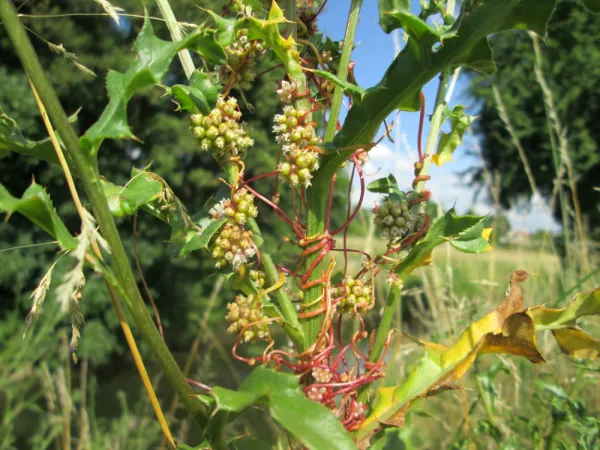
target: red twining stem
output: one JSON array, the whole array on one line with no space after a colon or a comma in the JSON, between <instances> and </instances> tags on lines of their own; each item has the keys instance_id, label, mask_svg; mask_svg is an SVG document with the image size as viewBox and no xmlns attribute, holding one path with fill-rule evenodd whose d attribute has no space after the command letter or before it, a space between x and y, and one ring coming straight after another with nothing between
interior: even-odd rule
<instances>
[{"instance_id":1,"label":"red twining stem","mask_svg":"<svg viewBox=\"0 0 600 450\"><path fill-rule=\"evenodd\" d=\"M351 213L351 199L352 187L355 174L356 170L356 164L354 164L351 174L347 195L347 220L349 220ZM344 268L343 275L345 279L347 275L348 264L347 243L348 226L344 230L343 239L344 261Z\"/></svg>"},{"instance_id":2,"label":"red twining stem","mask_svg":"<svg viewBox=\"0 0 600 450\"><path fill-rule=\"evenodd\" d=\"M273 208L275 212L279 214L281 219L290 225L294 230L298 237L298 238L303 239L303 233L299 225L294 222L288 215L275 204L269 200L264 197L253 189L246 185L246 188L255 196Z\"/></svg>"},{"instance_id":3,"label":"red twining stem","mask_svg":"<svg viewBox=\"0 0 600 450\"><path fill-rule=\"evenodd\" d=\"M360 180L361 190L359 200L357 205L353 213L343 225L330 234L333 236L338 233L344 229L349 226L349 225L354 219L359 212L361 208L364 197L365 191L365 183L363 173L358 160L355 155L352 158Z\"/></svg>"},{"instance_id":4,"label":"red twining stem","mask_svg":"<svg viewBox=\"0 0 600 450\"><path fill-rule=\"evenodd\" d=\"M303 285L307 282L316 266L321 262L328 253L332 246L332 241L329 241L324 247L308 269L304 276L302 277L301 282Z\"/></svg>"},{"instance_id":5,"label":"red twining stem","mask_svg":"<svg viewBox=\"0 0 600 450\"><path fill-rule=\"evenodd\" d=\"M261 179L273 176L278 175L278 174L277 170L272 172L266 173L255 176L249 179L244 181L240 188L244 187L250 183L255 181Z\"/></svg>"}]
</instances>

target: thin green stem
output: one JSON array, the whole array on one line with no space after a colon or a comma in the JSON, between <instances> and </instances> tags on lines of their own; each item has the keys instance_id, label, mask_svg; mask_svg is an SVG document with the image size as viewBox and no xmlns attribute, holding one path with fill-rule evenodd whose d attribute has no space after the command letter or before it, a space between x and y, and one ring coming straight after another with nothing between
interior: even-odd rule
<instances>
[{"instance_id":1,"label":"thin green stem","mask_svg":"<svg viewBox=\"0 0 600 450\"><path fill-rule=\"evenodd\" d=\"M401 299L401 284L395 283L390 286L387 294L385 304L380 323L379 323L376 334L374 343L370 354L369 361L375 363L382 357L384 348L389 335L394 314L396 311ZM368 390L366 388L359 393L359 401L363 402L367 400L368 394Z\"/></svg>"},{"instance_id":2,"label":"thin green stem","mask_svg":"<svg viewBox=\"0 0 600 450\"><path fill-rule=\"evenodd\" d=\"M168 0L155 0L158 6L169 30L173 41L180 41L183 37L177 21ZM195 67L191 57L190 52L186 49L179 51L178 56L180 60L186 76L189 79L195 70Z\"/></svg>"},{"instance_id":3,"label":"thin green stem","mask_svg":"<svg viewBox=\"0 0 600 450\"><path fill-rule=\"evenodd\" d=\"M326 181L308 190L308 202L310 206L307 212L307 236L322 236L325 232L325 221L327 192L331 185L331 181L335 173L333 173ZM353 0L350 9L338 75L343 81L347 78L349 61L354 41L362 0ZM343 96L343 89L337 85L335 90L325 137L326 142L331 141L335 133ZM307 347L313 344L317 339L323 320L323 315L304 319L303 324ZM320 307L317 301L322 292L322 285L316 285L307 289L304 294L304 304L312 306L306 308L307 313ZM312 271L309 281L314 281L321 276L321 264L318 264ZM319 251L308 256L306 263L306 270L310 267L318 257Z\"/></svg>"},{"instance_id":4,"label":"thin green stem","mask_svg":"<svg viewBox=\"0 0 600 450\"><path fill-rule=\"evenodd\" d=\"M435 147L438 141L442 120L443 112L446 105L445 98L448 86L449 72L444 70L440 76L440 81L436 95L433 114L431 117L430 126L424 152L425 157L423 161L423 166L418 175L427 175L432 162L432 157L435 152ZM415 186L414 191L418 194L424 192L426 180L418 182Z\"/></svg>"},{"instance_id":5,"label":"thin green stem","mask_svg":"<svg viewBox=\"0 0 600 450\"><path fill-rule=\"evenodd\" d=\"M304 336L298 318L297 312L286 290L282 288L277 290L273 295L276 298L285 320L283 327L288 336L299 349L304 349ZM261 251L260 256L268 283L271 286L279 282L279 273L271 257L267 252ZM264 241L259 227L254 218L250 218L247 223L249 228L253 233L253 239L257 247L261 247ZM228 183L234 185L236 182L237 174L236 169L233 163L228 162L223 165L223 169L226 174Z\"/></svg>"},{"instance_id":6,"label":"thin green stem","mask_svg":"<svg viewBox=\"0 0 600 450\"><path fill-rule=\"evenodd\" d=\"M350 7L350 12L348 18L343 46L337 76L341 81L346 81L349 71L349 65L351 54L353 49L356 31L359 19L359 15L363 0L353 0ZM341 86L337 85L335 88L324 140L328 142L332 140L336 132L338 120L343 98L344 90Z\"/></svg>"},{"instance_id":7,"label":"thin green stem","mask_svg":"<svg viewBox=\"0 0 600 450\"><path fill-rule=\"evenodd\" d=\"M139 292L133 273L103 192L96 160L80 148L78 137L72 128L55 92L48 80L28 37L17 16L15 8L9 0L0 0L0 14L10 38L26 72L27 72L40 96L51 120L62 138L67 151L79 173L101 231L111 248L112 267L125 294L124 300L136 323L138 330L146 341L165 373L170 384L180 396L185 406L199 425L204 426L206 422L206 413L203 404L193 396L193 392L187 383L176 362L158 332Z\"/></svg>"},{"instance_id":8,"label":"thin green stem","mask_svg":"<svg viewBox=\"0 0 600 450\"><path fill-rule=\"evenodd\" d=\"M276 298L282 313L285 320L283 327L289 337L299 349L304 347L304 335L299 321L297 312L285 288L281 287L271 294ZM268 253L261 252L261 258L269 286L273 285L279 281L280 272L277 269L271 257Z\"/></svg>"}]
</instances>

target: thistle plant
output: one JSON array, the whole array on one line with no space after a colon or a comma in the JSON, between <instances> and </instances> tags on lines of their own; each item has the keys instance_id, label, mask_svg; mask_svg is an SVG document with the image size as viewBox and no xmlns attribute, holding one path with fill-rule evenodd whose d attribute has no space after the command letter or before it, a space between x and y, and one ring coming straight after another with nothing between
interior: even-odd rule
<instances>
[{"instance_id":1,"label":"thistle plant","mask_svg":"<svg viewBox=\"0 0 600 450\"><path fill-rule=\"evenodd\" d=\"M564 352L574 355L582 332L591 343L594 339L574 327L579 315L600 312L599 291L579 295L564 309L524 308L520 284L528 276L523 270L512 274L507 297L498 308L465 330L455 346L428 345L423 360L401 384L378 389L378 381L386 377L386 356L395 333L391 325L407 275L430 262L433 249L445 243L462 252L479 253L491 250L483 216L457 216L452 209L434 222L422 208L431 195L426 187L432 162L441 165L450 160L462 137L461 120L451 120L451 134L440 136L440 129L447 116L446 91L453 69L462 66L486 73L495 71L487 35L521 27L542 35L556 0L463 1L458 8L454 1L435 0L418 16L412 15L405 1L379 0L380 24L386 33L403 28L408 40L377 85L365 90L353 81L351 57L362 0L352 0L344 41L334 43L315 32L324 1L287 2L284 12L275 0L267 12L252 8L243 0L235 0L227 11L210 12L215 24L200 26L181 39L172 26L173 42L156 38L148 17L135 44L136 58L125 73L111 71L108 76L109 104L99 120L80 137L72 127L40 65L10 1L0 0L0 16L44 109L63 140L51 152L30 150L39 144L19 145L14 128L4 136L8 149L56 163L56 152L66 154L63 172L80 178L100 231L84 222L78 239L70 235L42 188L18 198L0 189L1 210L22 213L57 239L62 253L76 256L78 274L89 267L105 279L143 380L148 377L120 307L123 302L167 378L212 448L227 448L225 426L248 407L261 404L302 448L383 448L382 427L399 425L413 400L438 393L462 375L480 352L503 352L521 355L538 364L545 361L535 344L535 330L553 329ZM255 368L238 391L202 386L196 393L183 375L146 310L112 216L138 214L148 220L162 220L185 238L173 241L178 256L213 258L217 268L237 292L222 313L224 327L237 338L231 354ZM135 138L127 117L127 103L139 89L161 83L178 52L190 79L187 85L162 86L178 105L182 120L191 120L191 130L202 150L211 153L221 166L221 186L211 207L190 217L163 179L143 169L123 188L102 180L95 160L104 140ZM272 139L280 145L279 164L249 179L244 161L260 150L253 148L252 130L243 124L237 95L252 88L258 58L271 58L286 71L273 93L284 104L273 120ZM392 175L366 185L362 167L371 149L388 134L380 125L396 111L421 111L414 179L397 181ZM371 255L347 246L348 228L361 210L366 190L382 195L370 218L388 243L384 253ZM294 260L274 261L256 220L260 208L262 220L283 220L290 234L279 237L296 245ZM359 182L359 201L349 209L342 225L334 229L331 218L336 179L348 173ZM157 401L152 403L169 447L177 447ZM421 88L439 74L440 82L435 100L427 103ZM271 180L274 194L270 197L254 188L256 179ZM346 262L349 253L360 253L364 263L355 274ZM427 110L432 115L424 149L420 137ZM382 299L374 287L378 279L388 279L388 293ZM202 57L204 69L190 68L189 50ZM35 295L35 316L41 305L47 282L43 281ZM364 317L373 309L383 312L374 328ZM343 97L352 105L343 123L338 122ZM173 15L166 0L157 0L168 22ZM68 297L81 301L69 281ZM532 333L515 336L521 325ZM359 325L348 337L349 322ZM280 206L285 195L291 208ZM466 112L455 107L452 117ZM145 382L151 400L154 391Z\"/></svg>"}]
</instances>

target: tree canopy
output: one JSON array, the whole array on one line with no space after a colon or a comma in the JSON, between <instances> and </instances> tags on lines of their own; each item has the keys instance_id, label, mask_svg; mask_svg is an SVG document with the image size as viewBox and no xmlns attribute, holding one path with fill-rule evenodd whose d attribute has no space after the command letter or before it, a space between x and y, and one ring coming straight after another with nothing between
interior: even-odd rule
<instances>
[{"instance_id":1,"label":"tree canopy","mask_svg":"<svg viewBox=\"0 0 600 450\"><path fill-rule=\"evenodd\" d=\"M120 17L119 26L109 17L102 18L85 14L104 12L94 2L39 2L24 5L19 11L25 24L31 31L33 44L65 110L70 114L77 113L77 127L81 135L98 119L108 100L104 80L109 69L125 71L133 57L131 47L142 26L144 10L140 1L125 0L118 3L128 13L139 17ZM112 183L123 185L130 179L132 167L149 168L163 177L192 215L201 211L221 184L217 175L218 165L209 154L201 150L190 129L189 120L158 86L132 98L128 108L129 123L141 142L105 140L99 155L100 169ZM141 267L160 311L167 338L173 347L187 347L198 329L198 321L208 302L218 272L210 256L201 254L175 259L169 244L170 228L148 214L140 213L137 223L137 244ZM278 82L283 76L283 69L268 70L279 65L269 52L256 65L256 73L267 72L256 79L253 89L239 103L255 144L250 150L246 163L248 179L258 174L275 170L279 148L270 132L273 116L280 108L275 92ZM43 139L46 133L28 83L4 29L0 26L0 85L0 112L16 120L25 136L32 139ZM20 196L31 183L31 176L46 186L60 214L73 234L78 233L79 223L61 170L43 161L10 153L0 160L4 186L14 195ZM96 363L106 363L121 335L112 331L118 328L106 290L99 279L92 279L86 285L82 311L86 320L78 353ZM51 246L10 250L10 263L0 268L0 296L14 300L2 304L5 312L19 306L25 314L30 305L29 295L45 271L35 267L49 267L55 252ZM49 241L48 236L37 230L24 219L15 215L1 228L0 247L4 249ZM261 221L260 214L258 219L270 253L289 252L292 244L282 239L292 231L281 221ZM175 15L184 22L199 23L213 20L191 0L181 0L173 4ZM133 253L133 222L125 217L120 223L120 231L128 250ZM167 79L169 84L187 84L179 60L175 58ZM274 177L252 183L266 195L273 195ZM170 40L168 30L160 20L153 20L157 36ZM228 1L203 2L203 7L219 11L226 7ZM340 206L340 214L333 214L333 222L339 226L344 221L346 210ZM229 302L231 294L226 282L218 302ZM153 2L146 5L150 17L161 17ZM336 196L342 194L349 181L340 179ZM97 76L78 68L73 62L73 57ZM55 53L61 45L69 55ZM222 315L214 316L215 322L222 322ZM262 204L258 207L266 213L268 206Z\"/></svg>"},{"instance_id":2,"label":"tree canopy","mask_svg":"<svg viewBox=\"0 0 600 450\"><path fill-rule=\"evenodd\" d=\"M479 116L475 126L481 141L483 158L488 168L500 176L500 201L506 207L531 195L531 188L518 152L500 115L493 91L495 85L514 130L524 149L536 184L542 196L548 199L552 196L556 175L552 146L557 137L549 125L543 94L535 73L535 57L532 38L526 32L498 34L491 39L498 68L497 73L491 78L473 73L471 77L470 94L477 102ZM568 145L567 151L574 168L579 201L587 223L594 227L600 218L600 193L593 188L600 186L600 128L596 125L600 111L600 48L596 39L600 34L600 15L592 14L578 2L564 1L559 4L549 23L548 37L540 41L544 77L550 87L557 115L567 133ZM474 183L482 185L484 180L483 169L475 169ZM560 202L556 202L555 216L561 218ZM569 185L563 176L563 186L570 199Z\"/></svg>"}]
</instances>

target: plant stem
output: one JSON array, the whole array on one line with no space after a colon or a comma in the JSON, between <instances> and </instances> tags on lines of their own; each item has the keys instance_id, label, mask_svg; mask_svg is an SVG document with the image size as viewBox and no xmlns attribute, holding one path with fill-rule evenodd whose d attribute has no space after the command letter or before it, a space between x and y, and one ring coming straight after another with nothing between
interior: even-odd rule
<instances>
[{"instance_id":1,"label":"plant stem","mask_svg":"<svg viewBox=\"0 0 600 450\"><path fill-rule=\"evenodd\" d=\"M323 183L307 191L307 198L309 206L307 213L307 237L319 236L325 233L325 219L326 209L319 206L324 206L334 173ZM344 40L338 76L345 81L348 74L348 66L353 46L362 0L352 0ZM343 89L339 85L335 89L325 137L326 143L332 140L336 131L337 123L343 97ZM303 324L306 346L308 347L316 341L324 319L321 314L304 320ZM322 290L322 285L315 285L304 292L304 305L312 304L313 306L305 308L307 312L321 307L316 301L321 294ZM305 268L309 269L318 256L318 253L313 253L307 257ZM320 263L312 271L309 281L313 281L320 277Z\"/></svg>"},{"instance_id":2,"label":"plant stem","mask_svg":"<svg viewBox=\"0 0 600 450\"><path fill-rule=\"evenodd\" d=\"M180 41L183 37L177 21L168 0L155 0L158 6L169 30L173 41ZM178 52L178 56L180 60L186 76L189 79L195 70L194 64L189 51L190 50L184 49Z\"/></svg>"},{"instance_id":3,"label":"plant stem","mask_svg":"<svg viewBox=\"0 0 600 450\"><path fill-rule=\"evenodd\" d=\"M376 362L381 358L385 344L389 334L394 313L395 313L397 305L401 297L401 286L394 282L389 289L386 298L386 302L380 323L379 323L374 343L371 352L369 360L371 362Z\"/></svg>"},{"instance_id":4,"label":"plant stem","mask_svg":"<svg viewBox=\"0 0 600 450\"><path fill-rule=\"evenodd\" d=\"M288 336L298 348L304 350L304 335L299 321L297 312L286 290L282 288L277 290L273 294L276 298L285 320L283 327ZM270 255L266 252L261 251L260 256L268 283L272 286L279 281L279 273ZM261 247L264 241L259 227L254 218L250 218L247 223L253 234L253 239L257 247ZM223 169L226 174L227 182L234 186L238 181L236 168L233 163L229 162L223 165Z\"/></svg>"},{"instance_id":5,"label":"plant stem","mask_svg":"<svg viewBox=\"0 0 600 450\"><path fill-rule=\"evenodd\" d=\"M67 151L80 175L87 195L102 233L111 248L113 269L126 295L124 299L135 321L139 331L151 349L166 375L169 382L180 396L185 406L199 425L204 426L206 422L206 412L203 404L193 396L193 392L187 383L176 362L157 330L141 296L118 232L107 203L101 184L96 160L80 148L78 138L71 126L55 92L49 82L27 35L17 16L15 8L9 0L0 0L0 16L25 70L30 77L63 141Z\"/></svg>"},{"instance_id":6,"label":"plant stem","mask_svg":"<svg viewBox=\"0 0 600 450\"><path fill-rule=\"evenodd\" d=\"M175 450L175 444L154 390L147 373L145 366L130 328L125 318L114 288L105 280L107 287L124 334L150 401L158 421L165 437L171 449ZM86 221L84 209L74 183L70 170L58 141L55 133L42 101L39 96L37 91L29 79L34 96L38 105L39 110L50 137L51 141L56 152L66 178L69 189L77 210L81 218L82 224ZM103 258L97 242L94 239L91 243L92 250L101 261Z\"/></svg>"},{"instance_id":7,"label":"plant stem","mask_svg":"<svg viewBox=\"0 0 600 450\"><path fill-rule=\"evenodd\" d=\"M277 298L277 301L285 320L283 327L289 337L298 348L304 348L304 335L298 317L297 312L286 290L282 287L271 294ZM261 258L266 277L269 285L273 285L279 281L279 273L271 257L268 253L261 252Z\"/></svg>"},{"instance_id":8,"label":"plant stem","mask_svg":"<svg viewBox=\"0 0 600 450\"><path fill-rule=\"evenodd\" d=\"M349 66L351 54L353 49L356 30L358 24L360 11L363 0L353 0L351 4L346 29L342 51L340 58L339 68L337 76L341 81L346 81L349 71ZM332 140L336 132L338 120L343 98L344 90L341 86L337 85L335 88L324 140L328 142Z\"/></svg>"},{"instance_id":9,"label":"plant stem","mask_svg":"<svg viewBox=\"0 0 600 450\"><path fill-rule=\"evenodd\" d=\"M440 76L440 81L436 95L433 113L431 117L430 126L424 152L423 166L418 175L427 175L432 162L432 157L435 152L435 147L438 141L442 120L443 112L446 105L445 98L448 86L449 72L444 70ZM424 180L418 182L415 186L414 190L416 194L420 194L424 191L426 181ZM420 205L414 205L419 209Z\"/></svg>"},{"instance_id":10,"label":"plant stem","mask_svg":"<svg viewBox=\"0 0 600 450\"><path fill-rule=\"evenodd\" d=\"M381 358L391 327L393 317L401 298L401 286L395 282L389 287L386 299L385 306L382 315L381 320L378 325L374 343L369 358L369 362L377 362ZM369 392L367 384L360 392L358 399L359 401L363 402L367 401Z\"/></svg>"},{"instance_id":11,"label":"plant stem","mask_svg":"<svg viewBox=\"0 0 600 450\"><path fill-rule=\"evenodd\" d=\"M173 438L150 380L129 325L126 320L118 298L114 289L110 284L106 283L114 307L127 342L132 354L141 379L157 419L161 427L164 437L168 444L170 449L175 450L176 446Z\"/></svg>"}]
</instances>

